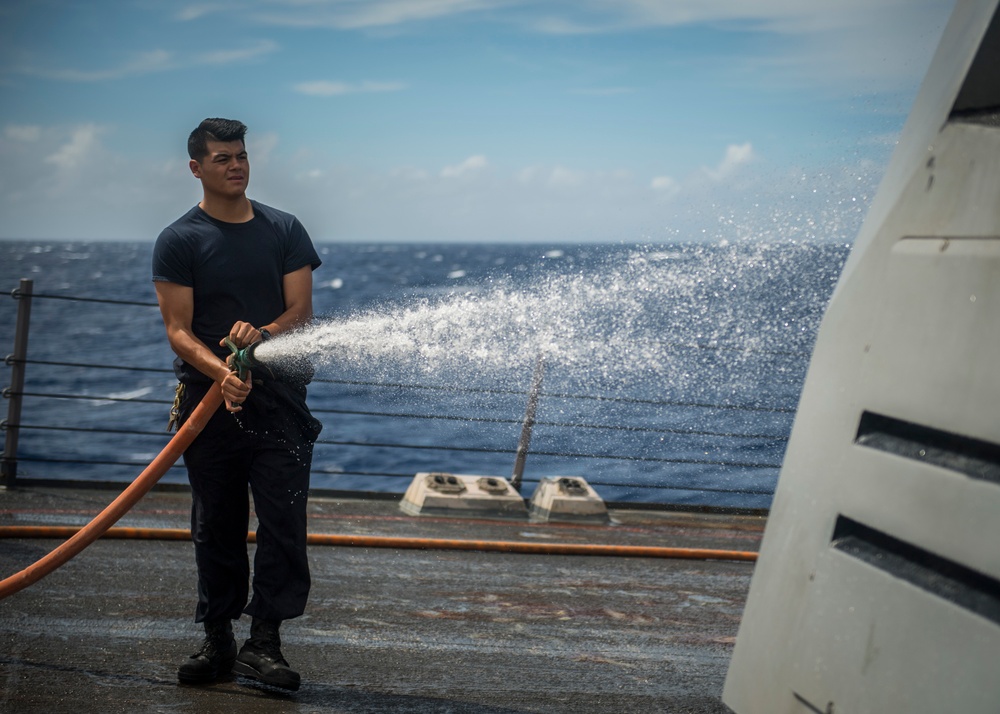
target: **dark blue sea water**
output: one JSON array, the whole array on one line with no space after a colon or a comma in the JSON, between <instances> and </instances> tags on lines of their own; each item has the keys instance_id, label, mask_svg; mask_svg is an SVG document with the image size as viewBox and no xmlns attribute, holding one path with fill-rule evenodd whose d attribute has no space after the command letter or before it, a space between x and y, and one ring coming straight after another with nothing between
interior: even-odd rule
<instances>
[{"instance_id":1,"label":"dark blue sea water","mask_svg":"<svg viewBox=\"0 0 1000 714\"><path fill-rule=\"evenodd\" d=\"M545 357L544 381L524 477L527 496L542 475L584 476L606 500L764 507L770 502L819 322L849 249L840 243L743 243L723 245L420 245L318 244L324 264L315 272L314 303L319 325L298 344L319 364L309 403L325 425L314 459L313 487L401 493L420 470L510 476L536 359ZM130 481L167 441L164 429L174 385L171 360L149 276L151 243L0 242L0 351L11 353L18 300L6 297L22 277L34 280L33 299L18 474L26 477ZM68 297L146 303L131 305L59 299ZM184 483L184 469L177 467L163 480ZM9 365L0 380L10 385Z\"/></svg>"}]
</instances>

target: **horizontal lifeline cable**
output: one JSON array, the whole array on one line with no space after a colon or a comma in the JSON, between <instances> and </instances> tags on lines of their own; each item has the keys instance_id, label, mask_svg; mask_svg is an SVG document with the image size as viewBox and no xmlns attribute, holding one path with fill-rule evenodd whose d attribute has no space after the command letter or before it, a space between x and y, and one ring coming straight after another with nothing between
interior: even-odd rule
<instances>
[{"instance_id":1,"label":"horizontal lifeline cable","mask_svg":"<svg viewBox=\"0 0 1000 714\"><path fill-rule=\"evenodd\" d=\"M575 452L536 451L531 452L537 456L543 456L563 458L582 458L607 460L732 466L747 468L779 468L780 464L761 462L740 462L704 459L694 459L607 454L591 454ZM323 439L318 439L315 443L320 445L370 447L470 453L509 453L509 448L445 446L441 445L411 444ZM15 428L29 430L94 433L162 437L164 432L143 430L116 429L101 427L78 427L4 423L2 429ZM781 437L767 437L781 441Z\"/></svg>"},{"instance_id":2,"label":"horizontal lifeline cable","mask_svg":"<svg viewBox=\"0 0 1000 714\"><path fill-rule=\"evenodd\" d=\"M671 406L726 410L737 410L793 413L793 409L763 406L705 403L626 398L614 396L567 394L545 392L546 397L598 401L611 404L616 402L662 406ZM787 436L768 434L743 434L719 431L620 426L539 421L537 425L585 429L604 429L641 433L675 434L694 437L707 436L787 441ZM639 461L654 461L662 463L685 463L765 469L779 468L777 464L657 458L578 453L534 452L535 456L570 458ZM399 384L358 381L316 379L317 383L362 385L379 388L425 389L438 391L522 395L524 390L474 389L442 385ZM172 369L38 360L15 360L20 362L46 365L168 374ZM47 394L33 392L24 395L90 401L127 402L151 404L168 404L169 400L139 399L93 395ZM19 424L5 425L27 429L81 431L163 437L161 432L129 430L118 430ZM361 416L455 420L470 421L466 418L447 415L409 415L374 412L328 410L332 413L351 413ZM54 463L79 463L116 465L140 467L143 463L108 460L97 461L35 457L22 457L22 461L36 461ZM33 297L155 307L157 303L91 298L78 298L62 295L33 294ZM327 443L337 446L419 449L427 446L400 444L376 444L352 441L332 441ZM706 490L730 493L758 493L766 496L771 492L748 489L718 489L649 486L649 488L665 488L669 490ZM474 451L484 453L507 453L508 450L454 447L431 447L446 452ZM690 348L729 349L718 345L683 345ZM514 424L521 420L482 420L475 417L474 421L494 421ZM384 474L392 477L411 478L411 474ZM596 485L627 486L626 484L592 482ZM16 290L14 298L22 297ZM12 358L8 356L7 363L12 364ZM635 488L647 488L645 483Z\"/></svg>"},{"instance_id":3,"label":"horizontal lifeline cable","mask_svg":"<svg viewBox=\"0 0 1000 714\"><path fill-rule=\"evenodd\" d=\"M533 450L531 455L564 458L578 458L655 463L670 463L700 465L734 466L744 468L780 468L780 463L720 461L722 460L634 456L606 454L589 454L570 452L558 452ZM510 454L510 448L470 447L452 447L432 445L408 444L397 444L377 442L361 442L317 439L316 445L356 446L415 450Z\"/></svg>"},{"instance_id":4,"label":"horizontal lifeline cable","mask_svg":"<svg viewBox=\"0 0 1000 714\"><path fill-rule=\"evenodd\" d=\"M721 493L728 494L759 495L768 496L773 495L773 490L766 490L747 488L721 488L698 485L671 485L640 483L628 483L605 481L597 479L587 479L590 486L604 486L635 490L644 490ZM122 466L142 466L142 463L93 459L34 457L20 457L20 461L35 463ZM356 476L405 479L412 480L414 476L413 472L405 473L348 470L314 469L310 473L336 477L345 476ZM537 482L537 479L526 478L525 482ZM183 468L175 464L172 468Z\"/></svg>"},{"instance_id":5,"label":"horizontal lifeline cable","mask_svg":"<svg viewBox=\"0 0 1000 714\"><path fill-rule=\"evenodd\" d=\"M587 479L590 486L604 486L635 490L644 490L721 493L726 494L760 495L767 496L773 495L773 490L767 490L748 488L722 488L699 485L667 485L655 483L627 483ZM36 463L119 466L143 466L142 462L92 459L36 457L21 457L20 461ZM337 477L346 476L355 476L404 479L413 480L414 473L322 469L312 469L311 473ZM539 479L525 478L526 483L537 482ZM175 464L169 468L184 468Z\"/></svg>"},{"instance_id":6,"label":"horizontal lifeline cable","mask_svg":"<svg viewBox=\"0 0 1000 714\"><path fill-rule=\"evenodd\" d=\"M102 402L124 402L136 404L172 404L173 400L163 399L150 399L127 397L119 397L99 395L90 395L38 392L25 391L17 392L7 389L2 391L6 398L13 395L40 398Z\"/></svg>"},{"instance_id":7,"label":"horizontal lifeline cable","mask_svg":"<svg viewBox=\"0 0 1000 714\"><path fill-rule=\"evenodd\" d=\"M67 541L39 560L23 570L0 581L0 600L36 582L64 564L100 537L144 496L195 439L223 401L220 389L214 388L209 391L170 441L157 456L116 499L83 528L78 529Z\"/></svg>"},{"instance_id":8,"label":"horizontal lifeline cable","mask_svg":"<svg viewBox=\"0 0 1000 714\"><path fill-rule=\"evenodd\" d=\"M716 404L700 402L688 402L676 400L659 400L599 395L586 395L567 393L541 391L539 395L551 398L671 407L688 407L692 408L773 413L794 413L796 408L770 406L727 404ZM495 389L434 385L320 378L314 378L312 384L336 384L350 386L358 386L476 394L522 396L525 390L507 389ZM94 369L110 369L164 373L173 373L173 369L132 366L121 366L101 364L28 359L21 360L8 356L4 362L9 366L15 363Z\"/></svg>"},{"instance_id":9,"label":"horizontal lifeline cable","mask_svg":"<svg viewBox=\"0 0 1000 714\"><path fill-rule=\"evenodd\" d=\"M674 428L642 427L564 422L552 422L540 420L535 425L563 428L605 430L640 433L711 437L738 438L777 441L788 441L788 435L744 433ZM330 413L359 416L372 416L392 418L507 424L519 424L521 420L513 419L473 417L431 414L427 415L354 410L314 409L313 413ZM715 461L694 461L595 454L535 452L536 455L579 458L591 458L621 460L643 460L664 461L670 463L691 463L759 468L773 468L774 464ZM170 400L116 397L99 395L73 395L54 393L26 392L12 392L9 388L3 390L4 399L14 395L85 401L102 401L144 404L171 404ZM23 423L15 424L4 422L0 429L13 428L36 430L124 434L146 436L163 436L163 432L143 430L115 429L104 427L74 427ZM317 443L345 446L377 446L386 448L425 449L466 452L506 453L506 450L487 449L472 447L418 446L403 444L373 444L369 442L331 441L321 440ZM123 462L108 462L113 464L132 465L138 464Z\"/></svg>"},{"instance_id":10,"label":"horizontal lifeline cable","mask_svg":"<svg viewBox=\"0 0 1000 714\"><path fill-rule=\"evenodd\" d=\"M692 402L669 401L546 392L542 392L543 396L559 399L576 399L662 406L674 406L759 412L794 413L795 408L729 404L707 404ZM501 394L520 395L524 391L513 389L476 389L465 387L344 380L316 378L314 382L321 383L393 388L414 389L484 394ZM774 350L720 345L674 344L673 347L714 351L748 352L788 356L808 357L812 353L789 350ZM99 298L77 297L70 295L53 295L42 293L31 293L30 298L102 303L117 305L131 305L141 307L159 307L158 303ZM28 360L23 360L23 364L42 364L64 367L84 367L96 369L121 369L156 372L173 372L169 369L137 367ZM15 300L25 297L18 287L9 293ZM8 357L7 364L11 364L13 360Z\"/></svg>"},{"instance_id":11,"label":"horizontal lifeline cable","mask_svg":"<svg viewBox=\"0 0 1000 714\"><path fill-rule=\"evenodd\" d=\"M727 461L723 460L633 456L608 454L589 454L573 452L533 451L533 456L557 458L592 459L596 460L719 466L759 469L776 469L781 467L781 463ZM420 451L439 451L453 453L507 454L511 450L500 448L440 446L436 445L402 444L332 440L320 440L315 441L316 445L373 448L387 448ZM66 463L141 466L141 463L109 460L91 460L76 458L64 458L20 456L19 460L27 462L52 463ZM77 427L36 427L29 425L21 425L17 428L26 429L121 434L144 436L159 436L160 432L150 432L119 430L111 430ZM346 473L341 471L330 472L314 469L312 473Z\"/></svg>"},{"instance_id":12,"label":"horizontal lifeline cable","mask_svg":"<svg viewBox=\"0 0 1000 714\"><path fill-rule=\"evenodd\" d=\"M671 434L690 436L719 436L723 437L782 440L787 441L788 435L742 433L659 427L646 427L626 425L615 425L537 420L534 425L568 428L622 431L638 433ZM337 409L316 408L311 410L314 414L323 413L358 416L371 416L393 418L454 421L495 424L521 424L524 419L484 417L471 417L456 415L421 414Z\"/></svg>"},{"instance_id":13,"label":"horizontal lifeline cable","mask_svg":"<svg viewBox=\"0 0 1000 714\"><path fill-rule=\"evenodd\" d=\"M4 362L9 366L15 363L67 367L113 370L136 371L174 374L174 370L170 368L164 368L133 366L86 363L30 359L26 359L20 360L8 355Z\"/></svg>"},{"instance_id":14,"label":"horizontal lifeline cable","mask_svg":"<svg viewBox=\"0 0 1000 714\"><path fill-rule=\"evenodd\" d=\"M655 427L579 423L538 420L535 426L548 426L565 428L622 431L636 433L671 434L690 436L701 436L774 440L779 441L788 441L788 435L727 432L679 428ZM471 417L460 415L422 414L324 408L312 408L312 414L334 414L356 416L369 416L390 418L469 422L489 424L521 424L523 419L491 417ZM84 401L118 402L140 404L172 404L172 399L150 399L126 397L22 391L16 392L9 389L3 389L3 397L17 396ZM14 426L29 429L56 429L61 428L42 425L19 424ZM123 433L150 433L129 431ZM98 431L114 431L100 429Z\"/></svg>"},{"instance_id":15,"label":"horizontal lifeline cable","mask_svg":"<svg viewBox=\"0 0 1000 714\"><path fill-rule=\"evenodd\" d=\"M147 307L158 307L158 303L145 301L134 301L114 299L95 298L61 295L46 294L33 292L28 295L23 294L18 287L11 291L11 296L15 299L19 299L23 297L29 297L33 299L45 299L64 300L69 301L125 305Z\"/></svg>"},{"instance_id":16,"label":"horizontal lifeline cable","mask_svg":"<svg viewBox=\"0 0 1000 714\"><path fill-rule=\"evenodd\" d=\"M795 408L748 405L716 404L670 400L656 400L598 395L584 395L568 393L550 392L542 390L540 396L562 399L571 399L630 404L639 404L657 406L672 406L758 412L795 413ZM462 387L442 385L422 385L416 384L316 378L312 383L340 384L350 386L365 386L447 392L523 396L525 390L509 389L493 389Z\"/></svg>"},{"instance_id":17,"label":"horizontal lifeline cable","mask_svg":"<svg viewBox=\"0 0 1000 714\"><path fill-rule=\"evenodd\" d=\"M502 541L325 534L307 534L307 544L348 547L429 550L452 550L547 555L565 555L715 560L754 561L758 552L695 548L650 546ZM109 539L190 540L191 534L188 529L132 528L109 528L102 537ZM0 538L63 538L73 536L82 529L71 526L0 526ZM250 531L247 542L256 542L256 534ZM6 595L0 589L0 599Z\"/></svg>"}]
</instances>

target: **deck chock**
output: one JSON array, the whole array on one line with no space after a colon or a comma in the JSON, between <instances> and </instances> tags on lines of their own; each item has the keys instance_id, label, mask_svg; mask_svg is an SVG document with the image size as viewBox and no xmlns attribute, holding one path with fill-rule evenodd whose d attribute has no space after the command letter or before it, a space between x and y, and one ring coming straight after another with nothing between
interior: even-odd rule
<instances>
[{"instance_id":1,"label":"deck chock","mask_svg":"<svg viewBox=\"0 0 1000 714\"><path fill-rule=\"evenodd\" d=\"M505 478L496 476L465 475L442 472L422 472L416 474L403 497L400 507L403 512L412 515L445 515L449 516L512 519L524 519L527 515L527 508L522 497Z\"/></svg>"},{"instance_id":2,"label":"deck chock","mask_svg":"<svg viewBox=\"0 0 1000 714\"><path fill-rule=\"evenodd\" d=\"M584 479L579 477L552 476L541 479L529 503L529 517L533 522L565 521L599 523L609 523L609 518L605 502Z\"/></svg>"}]
</instances>

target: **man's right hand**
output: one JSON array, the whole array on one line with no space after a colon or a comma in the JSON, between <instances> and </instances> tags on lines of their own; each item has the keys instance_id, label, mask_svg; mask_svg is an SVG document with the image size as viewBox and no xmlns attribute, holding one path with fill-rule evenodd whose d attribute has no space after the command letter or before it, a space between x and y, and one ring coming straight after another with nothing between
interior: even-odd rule
<instances>
[{"instance_id":1,"label":"man's right hand","mask_svg":"<svg viewBox=\"0 0 1000 714\"><path fill-rule=\"evenodd\" d=\"M220 383L221 390L224 398L227 410L233 413L241 411L242 405L248 397L252 387L251 375L248 370L245 380L241 381L238 377L236 371L230 371Z\"/></svg>"}]
</instances>

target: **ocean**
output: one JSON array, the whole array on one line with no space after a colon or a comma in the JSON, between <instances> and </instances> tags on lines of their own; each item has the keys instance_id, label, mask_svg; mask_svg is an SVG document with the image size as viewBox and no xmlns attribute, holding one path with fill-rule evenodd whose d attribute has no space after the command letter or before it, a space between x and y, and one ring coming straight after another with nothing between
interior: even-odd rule
<instances>
[{"instance_id":1,"label":"ocean","mask_svg":"<svg viewBox=\"0 0 1000 714\"><path fill-rule=\"evenodd\" d=\"M584 477L606 501L767 508L771 499L819 323L850 248L839 242L747 242L658 245L398 244L317 243L323 264L314 274L315 326L290 339L269 343L270 360L307 355L317 370L308 401L325 426L313 457L313 488L401 493L418 471L510 476L533 379L540 376L540 392L522 489L526 497L543 475ZM151 243L0 241L0 288L8 296L22 277L34 280L24 402L18 450L18 477L128 482L156 455L168 438L164 430L175 383L170 368L172 360L150 282ZM0 333L12 353L17 299L0 300ZM163 477L165 482L185 483L180 465ZM11 384L9 365L2 386Z\"/></svg>"}]
</instances>

